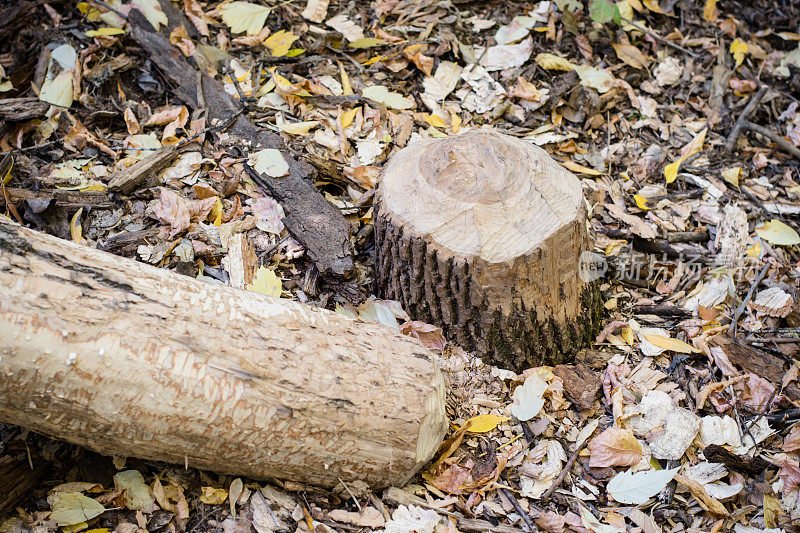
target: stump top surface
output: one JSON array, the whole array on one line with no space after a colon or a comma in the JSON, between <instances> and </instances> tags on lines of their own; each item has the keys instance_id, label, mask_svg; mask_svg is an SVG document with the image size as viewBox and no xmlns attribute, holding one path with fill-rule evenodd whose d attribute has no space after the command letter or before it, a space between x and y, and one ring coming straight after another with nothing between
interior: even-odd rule
<instances>
[{"instance_id":1,"label":"stump top surface","mask_svg":"<svg viewBox=\"0 0 800 533\"><path fill-rule=\"evenodd\" d=\"M528 142L490 130L477 130L441 139L429 139L416 142L396 153L383 170L379 187L381 214L419 235L429 238L441 248L456 256L481 259L490 263L506 262L534 251L543 241L560 228L583 216L581 184L574 175L559 165L542 149Z\"/></svg>"}]
</instances>

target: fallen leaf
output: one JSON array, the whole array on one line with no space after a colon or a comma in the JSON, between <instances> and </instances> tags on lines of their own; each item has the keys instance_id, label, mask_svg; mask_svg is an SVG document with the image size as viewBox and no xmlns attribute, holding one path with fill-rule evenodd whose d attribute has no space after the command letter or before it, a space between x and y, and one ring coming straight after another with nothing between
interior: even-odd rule
<instances>
[{"instance_id":1,"label":"fallen leaf","mask_svg":"<svg viewBox=\"0 0 800 533\"><path fill-rule=\"evenodd\" d=\"M307 135L310 131L312 129L320 125L320 121L305 121L301 122L277 124L277 128L282 132L293 135L301 135L299 136Z\"/></svg>"},{"instance_id":2,"label":"fallen leaf","mask_svg":"<svg viewBox=\"0 0 800 533\"><path fill-rule=\"evenodd\" d=\"M717 17L717 0L706 0L705 3L703 13L703 18L708 22L714 22Z\"/></svg>"},{"instance_id":3,"label":"fallen leaf","mask_svg":"<svg viewBox=\"0 0 800 533\"><path fill-rule=\"evenodd\" d=\"M281 279L277 276L273 270L263 266L260 266L256 272L252 282L246 286L246 289L251 291L260 293L267 296L280 297L282 290L282 286Z\"/></svg>"},{"instance_id":4,"label":"fallen leaf","mask_svg":"<svg viewBox=\"0 0 800 533\"><path fill-rule=\"evenodd\" d=\"M679 353L700 353L700 350L678 339L654 334L644 334L643 337L652 344L661 348Z\"/></svg>"},{"instance_id":5,"label":"fallen leaf","mask_svg":"<svg viewBox=\"0 0 800 533\"><path fill-rule=\"evenodd\" d=\"M481 414L483 415L478 415L469 419L466 424L468 427L468 432L473 433L486 433L493 430L501 423L511 420L507 417L490 414Z\"/></svg>"},{"instance_id":6,"label":"fallen leaf","mask_svg":"<svg viewBox=\"0 0 800 533\"><path fill-rule=\"evenodd\" d=\"M89 37L108 36L120 35L125 33L124 29L120 28L110 27L102 27L95 30L89 30L84 33Z\"/></svg>"},{"instance_id":7,"label":"fallen leaf","mask_svg":"<svg viewBox=\"0 0 800 533\"><path fill-rule=\"evenodd\" d=\"M382 39L363 37L349 43L349 47L357 49L370 48L374 47L387 45L392 44Z\"/></svg>"},{"instance_id":8,"label":"fallen leaf","mask_svg":"<svg viewBox=\"0 0 800 533\"><path fill-rule=\"evenodd\" d=\"M222 20L230 29L232 33L241 33L246 32L247 35L255 35L259 33L264 26L266 20L272 9L260 5L242 1L235 1L218 8L222 15Z\"/></svg>"},{"instance_id":9,"label":"fallen leaf","mask_svg":"<svg viewBox=\"0 0 800 533\"><path fill-rule=\"evenodd\" d=\"M616 43L612 45L619 58L625 63L637 69L645 69L648 64L648 60L640 50L634 45L623 43Z\"/></svg>"},{"instance_id":10,"label":"fallen leaf","mask_svg":"<svg viewBox=\"0 0 800 533\"><path fill-rule=\"evenodd\" d=\"M70 235L73 241L77 243L81 243L83 239L82 236L82 228L81 224L80 217L83 211L82 206L73 216L70 221L69 227L70 229Z\"/></svg>"},{"instance_id":11,"label":"fallen leaf","mask_svg":"<svg viewBox=\"0 0 800 533\"><path fill-rule=\"evenodd\" d=\"M289 172L289 166L281 152L276 149L264 149L257 152L251 156L251 165L256 172L275 178L287 175Z\"/></svg>"},{"instance_id":12,"label":"fallen leaf","mask_svg":"<svg viewBox=\"0 0 800 533\"><path fill-rule=\"evenodd\" d=\"M301 16L306 19L316 23L320 23L323 22L326 16L329 5L329 0L308 0L307 3L306 8L302 11Z\"/></svg>"},{"instance_id":13,"label":"fallen leaf","mask_svg":"<svg viewBox=\"0 0 800 533\"><path fill-rule=\"evenodd\" d=\"M415 106L413 98L405 97L399 93L389 91L387 87L378 85L374 85L362 88L362 96L378 103L383 103L388 107L394 109L403 110L411 108Z\"/></svg>"},{"instance_id":14,"label":"fallen leaf","mask_svg":"<svg viewBox=\"0 0 800 533\"><path fill-rule=\"evenodd\" d=\"M682 153L678 160L667 165L664 169L664 175L668 184L674 182L677 177L678 171L685 160L701 151L703 146L708 128L704 128L682 149Z\"/></svg>"},{"instance_id":15,"label":"fallen leaf","mask_svg":"<svg viewBox=\"0 0 800 533\"><path fill-rule=\"evenodd\" d=\"M210 505L220 505L224 503L228 497L228 492L224 489L207 486L201 488L200 502Z\"/></svg>"},{"instance_id":16,"label":"fallen leaf","mask_svg":"<svg viewBox=\"0 0 800 533\"><path fill-rule=\"evenodd\" d=\"M710 496L702 485L696 481L680 474L676 474L674 478L679 483L689 488L695 498L703 509L711 513L722 516L729 516L728 512L720 501Z\"/></svg>"},{"instance_id":17,"label":"fallen leaf","mask_svg":"<svg viewBox=\"0 0 800 533\"><path fill-rule=\"evenodd\" d=\"M590 452L589 467L632 466L640 461L643 454L641 446L631 431L627 429L610 427L590 441L587 446Z\"/></svg>"},{"instance_id":18,"label":"fallen leaf","mask_svg":"<svg viewBox=\"0 0 800 533\"><path fill-rule=\"evenodd\" d=\"M87 521L100 515L106 510L99 502L78 492L67 492L53 494L52 511L50 517L57 525L65 526Z\"/></svg>"},{"instance_id":19,"label":"fallen leaf","mask_svg":"<svg viewBox=\"0 0 800 533\"><path fill-rule=\"evenodd\" d=\"M149 486L145 484L142 474L136 470L128 470L117 473L114 478L115 489L123 492L125 505L128 509L137 510L144 512L152 512L155 508L155 501L151 490Z\"/></svg>"},{"instance_id":20,"label":"fallen leaf","mask_svg":"<svg viewBox=\"0 0 800 533\"><path fill-rule=\"evenodd\" d=\"M756 234L770 244L787 246L800 244L800 235L792 228L783 222L777 219L772 219L756 229Z\"/></svg>"},{"instance_id":21,"label":"fallen leaf","mask_svg":"<svg viewBox=\"0 0 800 533\"><path fill-rule=\"evenodd\" d=\"M545 403L544 394L548 387L547 383L536 371L526 378L523 384L515 388L512 397L511 413L521 421L526 421L535 417L541 410Z\"/></svg>"},{"instance_id":22,"label":"fallen leaf","mask_svg":"<svg viewBox=\"0 0 800 533\"><path fill-rule=\"evenodd\" d=\"M610 480L607 486L608 492L618 503L638 505L644 504L647 500L661 491L673 478L681 467L668 470L660 470L652 469L635 473L628 471L619 473Z\"/></svg>"},{"instance_id":23,"label":"fallen leaf","mask_svg":"<svg viewBox=\"0 0 800 533\"><path fill-rule=\"evenodd\" d=\"M168 26L168 19L161 7L158 0L132 0L130 6L139 10L155 29L158 31L161 25Z\"/></svg>"},{"instance_id":24,"label":"fallen leaf","mask_svg":"<svg viewBox=\"0 0 800 533\"><path fill-rule=\"evenodd\" d=\"M285 30L281 30L274 33L264 41L264 45L269 49L272 56L275 57L281 57L286 56L290 49L292 44L299 38L298 36Z\"/></svg>"},{"instance_id":25,"label":"fallen leaf","mask_svg":"<svg viewBox=\"0 0 800 533\"><path fill-rule=\"evenodd\" d=\"M746 54L748 50L748 45L744 42L737 38L731 44L729 48L730 52L734 58L736 67L739 67L743 62Z\"/></svg>"},{"instance_id":26,"label":"fallen leaf","mask_svg":"<svg viewBox=\"0 0 800 533\"><path fill-rule=\"evenodd\" d=\"M539 53L535 59L536 63L541 67L545 69L551 70L570 71L575 69L575 65L567 59L555 55L550 53Z\"/></svg>"}]
</instances>

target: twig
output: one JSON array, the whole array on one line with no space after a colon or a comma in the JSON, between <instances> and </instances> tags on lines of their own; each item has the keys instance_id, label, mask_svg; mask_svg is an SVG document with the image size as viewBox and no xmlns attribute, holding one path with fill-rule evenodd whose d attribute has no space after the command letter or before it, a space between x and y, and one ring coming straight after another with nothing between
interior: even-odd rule
<instances>
[{"instance_id":1,"label":"twig","mask_svg":"<svg viewBox=\"0 0 800 533\"><path fill-rule=\"evenodd\" d=\"M48 141L44 143L22 148L13 149L9 151L4 152L0 152L0 156L10 155L8 154L22 153L39 149L46 148L53 145L61 142L60 138L59 140Z\"/></svg>"},{"instance_id":2,"label":"twig","mask_svg":"<svg viewBox=\"0 0 800 533\"><path fill-rule=\"evenodd\" d=\"M664 38L659 35L653 31L637 23L625 18L621 18L622 21L627 23L648 34L660 41L695 58L701 57L699 55Z\"/></svg>"},{"instance_id":3,"label":"twig","mask_svg":"<svg viewBox=\"0 0 800 533\"><path fill-rule=\"evenodd\" d=\"M362 508L357 498L341 478L338 478L340 482L345 489L350 495L355 503L360 513L361 511L362 513Z\"/></svg>"},{"instance_id":4,"label":"twig","mask_svg":"<svg viewBox=\"0 0 800 533\"><path fill-rule=\"evenodd\" d=\"M779 147L800 161L800 149L794 146L788 141L779 135L765 127L751 122L747 120L743 120L743 126L749 130L755 132L768 138Z\"/></svg>"},{"instance_id":5,"label":"twig","mask_svg":"<svg viewBox=\"0 0 800 533\"><path fill-rule=\"evenodd\" d=\"M547 501L557 489L566 477L574 464L587 439L582 444L573 451L566 464L562 469L559 475L552 484L541 497L541 501Z\"/></svg>"},{"instance_id":6,"label":"twig","mask_svg":"<svg viewBox=\"0 0 800 533\"><path fill-rule=\"evenodd\" d=\"M509 500L517 512L521 517L531 532L537 532L538 529L531 520L528 514L521 506L510 490L505 488L499 488L500 492Z\"/></svg>"},{"instance_id":7,"label":"twig","mask_svg":"<svg viewBox=\"0 0 800 533\"><path fill-rule=\"evenodd\" d=\"M759 284L766 274L771 264L767 263L762 268L754 280L747 294L735 312L733 319L733 337L736 338L738 331L738 321L747 304L751 299L756 288Z\"/></svg>"},{"instance_id":8,"label":"twig","mask_svg":"<svg viewBox=\"0 0 800 533\"><path fill-rule=\"evenodd\" d=\"M749 117L758 105L768 90L767 87L761 87L755 95L750 100L735 123L726 141L725 146L726 152L731 153L733 152L736 142Z\"/></svg>"}]
</instances>

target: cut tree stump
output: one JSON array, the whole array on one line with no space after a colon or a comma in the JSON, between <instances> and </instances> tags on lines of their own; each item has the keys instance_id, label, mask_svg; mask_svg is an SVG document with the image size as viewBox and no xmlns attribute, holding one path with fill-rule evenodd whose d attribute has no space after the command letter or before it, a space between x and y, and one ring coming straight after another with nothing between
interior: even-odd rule
<instances>
[{"instance_id":1,"label":"cut tree stump","mask_svg":"<svg viewBox=\"0 0 800 533\"><path fill-rule=\"evenodd\" d=\"M299 303L201 281L29 230L0 218L0 393L0 420L63 439L105 454L164 461L259 479L280 478L326 486L357 479L379 488L403 483L434 455L447 429L442 379L427 349L416 340L380 324L359 321Z\"/></svg>"},{"instance_id":2,"label":"cut tree stump","mask_svg":"<svg viewBox=\"0 0 800 533\"><path fill-rule=\"evenodd\" d=\"M378 205L375 221L376 285L381 296L402 301L403 308L416 319L439 324L448 338L501 366L517 370L544 363L559 364L593 338L599 323L600 301L597 284L584 282L579 276L580 255L590 248L587 232L586 213L579 179L556 163L545 151L529 143L487 129L441 139L417 141L394 155L382 172L376 197Z\"/></svg>"}]
</instances>

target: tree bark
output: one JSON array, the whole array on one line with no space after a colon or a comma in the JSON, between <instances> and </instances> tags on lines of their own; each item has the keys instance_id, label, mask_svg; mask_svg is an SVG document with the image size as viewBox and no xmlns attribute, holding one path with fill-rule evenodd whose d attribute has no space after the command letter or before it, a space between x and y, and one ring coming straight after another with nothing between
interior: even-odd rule
<instances>
[{"instance_id":1,"label":"tree bark","mask_svg":"<svg viewBox=\"0 0 800 533\"><path fill-rule=\"evenodd\" d=\"M579 269L582 253L590 248L580 182L539 148L518 139L492 132L476 131L444 139L417 142L395 154L381 175L377 197L378 205L375 223L377 291L386 298L398 299L413 318L439 324L447 337L500 366L518 370L540 364L560 364L591 340L597 330L601 305L597 284L580 278Z\"/></svg>"},{"instance_id":2,"label":"tree bark","mask_svg":"<svg viewBox=\"0 0 800 533\"><path fill-rule=\"evenodd\" d=\"M0 219L0 392L0 420L73 442L104 454L158 460L260 479L276 477L326 486L358 478L377 488L404 483L435 453L446 431L443 381L428 351L417 341L381 325L353 320L340 315L294 302L203 282L46 235Z\"/></svg>"}]
</instances>

